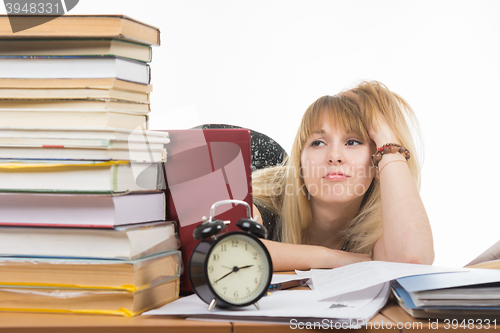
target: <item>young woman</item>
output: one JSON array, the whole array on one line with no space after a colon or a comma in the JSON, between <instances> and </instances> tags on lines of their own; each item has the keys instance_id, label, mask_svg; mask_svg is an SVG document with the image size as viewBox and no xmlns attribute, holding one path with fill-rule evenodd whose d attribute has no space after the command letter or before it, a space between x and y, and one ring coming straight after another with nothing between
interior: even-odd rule
<instances>
[{"instance_id":1,"label":"young woman","mask_svg":"<svg viewBox=\"0 0 500 333\"><path fill-rule=\"evenodd\" d=\"M413 111L403 99L378 82L363 82L356 87L333 96L324 96L318 99L306 110L296 136L289 159L284 165L261 170L253 173L254 212L268 229L270 237L264 242L271 254L275 271L317 268L333 268L361 261L377 260L412 263L432 264L434 257L432 234L428 218L419 194L420 178L419 165L410 125L416 123Z\"/></svg>"}]
</instances>

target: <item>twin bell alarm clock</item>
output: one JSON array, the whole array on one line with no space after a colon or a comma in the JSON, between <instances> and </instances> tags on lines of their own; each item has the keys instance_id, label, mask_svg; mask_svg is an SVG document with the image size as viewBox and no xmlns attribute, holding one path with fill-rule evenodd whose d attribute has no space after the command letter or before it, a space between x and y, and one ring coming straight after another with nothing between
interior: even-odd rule
<instances>
[{"instance_id":1,"label":"twin bell alarm clock","mask_svg":"<svg viewBox=\"0 0 500 333\"><path fill-rule=\"evenodd\" d=\"M268 251L259 238L266 238L267 234L266 228L251 217L251 208L246 202L238 200L225 200L214 203L211 208L209 219L203 218L203 222L193 231L194 240L201 240L194 250L189 261L189 279L194 291L205 303L209 304L208 310L212 310L215 307L225 308L236 307L244 307L252 304L259 309L257 301L267 293L271 281L273 270L272 262ZM245 205L247 209L247 217L239 220L236 224L241 231L228 232L220 234L230 222L214 219L215 208L224 204L238 204Z\"/></svg>"}]
</instances>

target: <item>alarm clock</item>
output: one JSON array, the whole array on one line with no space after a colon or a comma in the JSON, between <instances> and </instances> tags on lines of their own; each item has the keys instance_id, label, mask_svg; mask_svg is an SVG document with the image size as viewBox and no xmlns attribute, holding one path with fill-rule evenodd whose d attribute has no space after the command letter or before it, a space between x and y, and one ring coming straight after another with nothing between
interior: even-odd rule
<instances>
[{"instance_id":1,"label":"alarm clock","mask_svg":"<svg viewBox=\"0 0 500 333\"><path fill-rule=\"evenodd\" d=\"M212 310L216 306L221 308L244 307L252 304L259 309L257 301L267 293L271 281L273 270L271 258L267 249L258 238L266 238L267 234L266 228L251 217L250 207L246 202L238 200L223 200L213 204L210 211L210 218L203 217L203 222L193 232L194 240L202 240L196 247L190 257L188 274L190 282L195 292L205 303L209 304L208 310ZM225 204L238 204L245 205L247 209L247 218L240 219L236 224L241 231L229 232L218 235L231 222L213 219L216 206Z\"/></svg>"}]
</instances>

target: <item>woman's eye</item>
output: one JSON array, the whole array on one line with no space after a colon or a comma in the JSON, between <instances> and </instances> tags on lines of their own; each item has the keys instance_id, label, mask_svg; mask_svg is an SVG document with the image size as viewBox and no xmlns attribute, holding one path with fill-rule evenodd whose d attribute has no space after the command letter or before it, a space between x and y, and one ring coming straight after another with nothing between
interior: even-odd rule
<instances>
[{"instance_id":1,"label":"woman's eye","mask_svg":"<svg viewBox=\"0 0 500 333\"><path fill-rule=\"evenodd\" d=\"M311 145L311 146L315 146L315 147L319 146L324 145L324 142L320 140L316 140L312 142Z\"/></svg>"},{"instance_id":2,"label":"woman's eye","mask_svg":"<svg viewBox=\"0 0 500 333\"><path fill-rule=\"evenodd\" d=\"M346 144L349 146L358 145L363 144L360 141L352 139L349 139Z\"/></svg>"}]
</instances>

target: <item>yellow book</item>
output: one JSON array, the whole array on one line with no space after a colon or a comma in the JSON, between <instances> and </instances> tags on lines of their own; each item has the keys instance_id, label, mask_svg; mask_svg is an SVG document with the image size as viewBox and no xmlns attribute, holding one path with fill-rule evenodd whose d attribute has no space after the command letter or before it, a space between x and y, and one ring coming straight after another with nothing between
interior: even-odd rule
<instances>
[{"instance_id":1,"label":"yellow book","mask_svg":"<svg viewBox=\"0 0 500 333\"><path fill-rule=\"evenodd\" d=\"M114 127L128 129L138 129L148 130L148 116L143 114L138 114L122 112L108 111L49 111L35 110L37 111L3 110L0 109L0 119L2 119L2 126L7 127L29 127L33 128L48 127L54 128L57 127L74 127L78 128L99 127ZM84 103L87 101L81 101Z\"/></svg>"},{"instance_id":2,"label":"yellow book","mask_svg":"<svg viewBox=\"0 0 500 333\"><path fill-rule=\"evenodd\" d=\"M60 100L48 99L17 99L15 100L3 100L0 104L0 112L7 112L17 111L32 112L37 111L54 112L58 111L67 113L82 112L111 112L136 115L147 115L150 111L150 103L144 103L128 102L111 99L88 99L84 100L76 99Z\"/></svg>"},{"instance_id":3,"label":"yellow book","mask_svg":"<svg viewBox=\"0 0 500 333\"><path fill-rule=\"evenodd\" d=\"M161 164L157 163L132 163L128 161L89 161L27 160L13 160L9 162L0 162L0 192L42 192L65 193L125 193L129 192L162 190L164 181Z\"/></svg>"},{"instance_id":4,"label":"yellow book","mask_svg":"<svg viewBox=\"0 0 500 333\"><path fill-rule=\"evenodd\" d=\"M85 88L98 89L107 89L114 88L122 90L146 93L152 92L152 84L147 85L121 80L114 78L98 78L76 79L20 79L6 78L4 79L0 79L0 89L5 88L43 89L81 89Z\"/></svg>"},{"instance_id":5,"label":"yellow book","mask_svg":"<svg viewBox=\"0 0 500 333\"><path fill-rule=\"evenodd\" d=\"M134 316L151 309L161 306L174 300L179 297L179 277L173 277L172 279L150 287L132 292L128 291L107 290L48 288L28 288L0 287L0 311L33 312L72 313L91 314L103 314L129 316Z\"/></svg>"},{"instance_id":6,"label":"yellow book","mask_svg":"<svg viewBox=\"0 0 500 333\"><path fill-rule=\"evenodd\" d=\"M174 276L179 276L182 272L182 260L180 251L174 250L135 260L116 260L33 257L26 258L18 257L0 257L0 286L13 288L26 287L72 288L120 290L131 292L147 288L170 279Z\"/></svg>"},{"instance_id":7,"label":"yellow book","mask_svg":"<svg viewBox=\"0 0 500 333\"><path fill-rule=\"evenodd\" d=\"M99 89L85 88L81 89L75 88L52 89L52 88L39 89L7 88L0 88L0 99L64 99L75 100L98 99L112 99L133 102L149 103L149 94L140 92L129 91L112 88L106 89Z\"/></svg>"},{"instance_id":8,"label":"yellow book","mask_svg":"<svg viewBox=\"0 0 500 333\"><path fill-rule=\"evenodd\" d=\"M148 45L160 45L160 31L155 27L143 23L126 16L120 15L63 15L47 22L46 17L33 15L20 16L11 16L17 26L29 26L32 28L14 33L8 15L0 15L0 36L2 39L39 38L104 38L126 40ZM36 26L37 21L44 24Z\"/></svg>"},{"instance_id":9,"label":"yellow book","mask_svg":"<svg viewBox=\"0 0 500 333\"><path fill-rule=\"evenodd\" d=\"M475 268L494 269L500 269L500 259L496 260L494 260L480 263L478 264L467 266L465 267L470 268Z\"/></svg>"}]
</instances>

